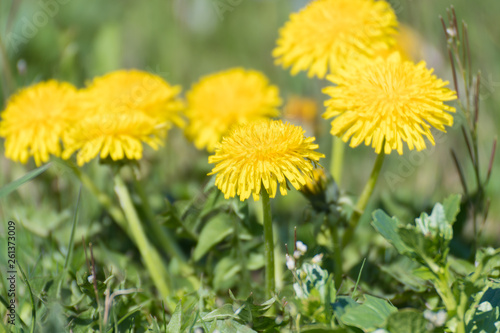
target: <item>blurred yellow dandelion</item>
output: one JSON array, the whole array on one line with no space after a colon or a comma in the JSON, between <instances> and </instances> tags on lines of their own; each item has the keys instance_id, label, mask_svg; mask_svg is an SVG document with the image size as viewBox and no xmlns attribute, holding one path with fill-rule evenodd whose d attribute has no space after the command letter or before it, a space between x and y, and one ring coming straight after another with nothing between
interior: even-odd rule
<instances>
[{"instance_id":1,"label":"blurred yellow dandelion","mask_svg":"<svg viewBox=\"0 0 500 333\"><path fill-rule=\"evenodd\" d=\"M181 127L185 125L181 115L185 105L177 96L181 91L181 86L172 86L159 76L154 74L138 70L118 70L96 78L89 84L86 92L87 100L89 104L87 108L91 108L98 113L125 112L132 110L138 111L150 117L155 118L163 122L165 128L170 128L173 124ZM105 98L107 102L102 104L99 100Z\"/></svg>"},{"instance_id":2,"label":"blurred yellow dandelion","mask_svg":"<svg viewBox=\"0 0 500 333\"><path fill-rule=\"evenodd\" d=\"M297 190L306 184L307 179L311 177L314 166L324 155L315 151L319 146L314 143L315 137L304 137L304 130L300 127L278 121L272 121L268 120L239 125L232 129L228 135L223 138L221 143L217 144L214 155L209 157L209 163L216 164L212 171L209 175L217 174L215 184L224 194L226 199L238 195L242 201L253 195L254 200L258 200L262 186L271 198L275 197L278 183L280 184L280 191L282 195L287 195L287 181Z\"/></svg>"},{"instance_id":3,"label":"blurred yellow dandelion","mask_svg":"<svg viewBox=\"0 0 500 333\"><path fill-rule=\"evenodd\" d=\"M300 12L291 14L290 19L280 31L280 36L277 42L277 46L273 51L276 62L286 68L291 67L291 72L293 76L300 71L308 71L308 77L316 76L322 78L326 75L329 69L334 74L353 59L373 58L380 52L388 49L395 43L394 36L396 32L397 22L396 15L388 2L384 0L317 0L312 2Z\"/></svg>"},{"instance_id":4,"label":"blurred yellow dandelion","mask_svg":"<svg viewBox=\"0 0 500 333\"><path fill-rule=\"evenodd\" d=\"M78 90L70 84L53 80L49 80L23 89L9 99L6 109L2 113L2 119L0 123L0 136L5 138L5 156L25 164L32 155L37 166L49 160L49 155L59 156L61 152L61 136L64 130L74 122L76 115L75 111L71 106L75 99Z\"/></svg>"},{"instance_id":5,"label":"blurred yellow dandelion","mask_svg":"<svg viewBox=\"0 0 500 333\"><path fill-rule=\"evenodd\" d=\"M279 112L277 108L281 105L278 88L270 84L267 78L261 72L239 68L234 68L207 76L194 85L187 95L187 108L186 112L189 122L185 130L186 136L193 141L197 149L206 149L212 153L217 144L233 125L278 116Z\"/></svg>"},{"instance_id":6,"label":"blurred yellow dandelion","mask_svg":"<svg viewBox=\"0 0 500 333\"><path fill-rule=\"evenodd\" d=\"M334 118L331 124L331 134L341 137L346 142L350 139L350 146L355 147L363 142L367 145L371 145L378 154L384 147L384 153L388 154L393 150L397 150L399 154L403 153L403 141L407 143L410 150L415 148L419 151L426 148L424 136L434 145L434 140L431 130L431 126L445 133L445 126L453 126L453 116L446 112L455 112L454 108L443 103L457 98L455 92L445 87L449 82L439 79L428 69L423 61L417 64L409 61L403 61L397 52L386 58L380 57L370 63L361 63L328 78L338 86L327 87L322 91L331 97L325 104L327 111L323 114L323 118ZM385 139L385 147L382 146Z\"/></svg>"},{"instance_id":7,"label":"blurred yellow dandelion","mask_svg":"<svg viewBox=\"0 0 500 333\"><path fill-rule=\"evenodd\" d=\"M173 87L156 75L134 70L128 71L121 70L111 73L95 79L87 88L81 91L79 100L84 116L70 129L66 132L63 138L65 147L62 158L68 158L77 151L77 165L83 165L99 155L103 159L109 157L114 161L124 159L142 159L143 147L143 142L155 149L160 145L168 130L173 124L183 126L183 121L180 114L184 104L176 97L180 91L180 87Z\"/></svg>"}]
</instances>

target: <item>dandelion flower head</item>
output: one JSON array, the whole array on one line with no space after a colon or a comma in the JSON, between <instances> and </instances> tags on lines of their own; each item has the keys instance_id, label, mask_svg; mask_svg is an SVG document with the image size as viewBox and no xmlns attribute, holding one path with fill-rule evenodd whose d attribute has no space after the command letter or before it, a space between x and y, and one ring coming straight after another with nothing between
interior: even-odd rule
<instances>
[{"instance_id":1,"label":"dandelion flower head","mask_svg":"<svg viewBox=\"0 0 500 333\"><path fill-rule=\"evenodd\" d=\"M124 159L141 159L143 151L143 142L156 149L161 145L168 129L174 124L182 126L183 122L180 113L184 104L176 97L181 88L171 86L158 76L144 72L132 70L128 71L121 70L97 78L85 89L80 94L80 105L84 112L84 116L64 136L65 150L62 157L67 158L77 151L77 165L83 165L99 155L103 159L109 157L114 161Z\"/></svg>"},{"instance_id":2,"label":"dandelion flower head","mask_svg":"<svg viewBox=\"0 0 500 333\"><path fill-rule=\"evenodd\" d=\"M363 143L371 145L377 154L383 150L387 155L393 150L397 150L399 154L403 154L403 141L407 144L411 151L415 148L419 151L426 148L425 136L434 146L435 142L431 131L432 127L445 132L445 126L453 126L453 117L449 112L455 112L454 108L443 103L456 99L456 93L445 87L449 82L440 80L434 75L432 70L426 68L426 63L422 61L417 64L402 60L398 52L393 54L386 58L380 57L370 63L360 63L327 78L337 85L328 87L322 91L332 98L325 102L326 109L323 118L334 118L331 124L331 134L340 137L346 142L350 139L350 146L355 147Z\"/></svg>"},{"instance_id":3,"label":"dandelion flower head","mask_svg":"<svg viewBox=\"0 0 500 333\"><path fill-rule=\"evenodd\" d=\"M308 76L323 78L329 70L333 74L348 64L353 58L360 61L367 58L374 58L379 52L389 49L395 42L395 38L397 23L396 15L388 2L384 0L315 0L298 13L292 13L288 22L281 28L277 46L273 51L276 62L286 68L291 67L292 76L301 71L308 71Z\"/></svg>"},{"instance_id":4,"label":"dandelion flower head","mask_svg":"<svg viewBox=\"0 0 500 333\"><path fill-rule=\"evenodd\" d=\"M72 106L77 94L76 88L68 83L59 82L55 80L48 80L22 89L10 98L5 109L2 113L2 119L0 123L0 136L5 138L5 155L12 160L27 164L28 158L32 155L37 166L48 161L50 155L61 156L61 134L75 121L76 113Z\"/></svg>"},{"instance_id":5,"label":"dandelion flower head","mask_svg":"<svg viewBox=\"0 0 500 333\"><path fill-rule=\"evenodd\" d=\"M244 123L279 116L278 108L281 104L278 88L270 84L267 78L260 72L253 70L246 70L242 68L234 68L206 76L193 86L187 95L187 108L186 112L189 122L185 130L186 136L193 141L198 150L206 148L209 152L213 152L216 145L232 126L239 123Z\"/></svg>"},{"instance_id":6,"label":"dandelion flower head","mask_svg":"<svg viewBox=\"0 0 500 333\"><path fill-rule=\"evenodd\" d=\"M254 200L258 200L261 190L265 190L271 198L275 197L279 182L281 195L287 195L287 183L291 184L295 189L300 189L312 175L315 164L325 155L315 151L319 146L314 143L315 137L304 137L304 130L300 127L278 121L267 120L237 125L230 132L216 147L215 154L209 157L209 163L216 164L209 175L217 174L215 184L224 194L228 198L239 195L241 202L253 195Z\"/></svg>"}]
</instances>

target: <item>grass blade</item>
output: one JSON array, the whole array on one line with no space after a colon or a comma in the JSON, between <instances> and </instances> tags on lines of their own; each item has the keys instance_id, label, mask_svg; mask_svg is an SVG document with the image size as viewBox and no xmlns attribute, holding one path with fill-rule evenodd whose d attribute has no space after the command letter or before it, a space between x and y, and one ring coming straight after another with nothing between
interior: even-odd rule
<instances>
[{"instance_id":1,"label":"grass blade","mask_svg":"<svg viewBox=\"0 0 500 333\"><path fill-rule=\"evenodd\" d=\"M29 172L25 175L14 181L0 188L0 198L4 197L24 184L30 181L48 169L51 165L50 163L35 169Z\"/></svg>"}]
</instances>

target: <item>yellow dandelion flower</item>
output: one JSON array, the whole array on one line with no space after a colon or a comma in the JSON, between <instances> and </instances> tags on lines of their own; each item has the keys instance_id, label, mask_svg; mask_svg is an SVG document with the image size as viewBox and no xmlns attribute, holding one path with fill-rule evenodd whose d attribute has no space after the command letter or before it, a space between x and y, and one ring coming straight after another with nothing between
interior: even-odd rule
<instances>
[{"instance_id":1,"label":"yellow dandelion flower","mask_svg":"<svg viewBox=\"0 0 500 333\"><path fill-rule=\"evenodd\" d=\"M326 191L327 183L328 179L324 169L322 168L314 168L312 172L312 177L306 180L306 184L299 190L309 196L316 196L321 194Z\"/></svg>"},{"instance_id":2,"label":"yellow dandelion flower","mask_svg":"<svg viewBox=\"0 0 500 333\"><path fill-rule=\"evenodd\" d=\"M426 148L424 136L434 145L434 140L431 130L431 126L445 133L445 126L453 126L453 116L446 112L455 112L454 108L443 103L457 98L455 92L445 87L449 83L438 79L423 61L417 64L409 61L403 61L397 52L386 58L378 58L371 63L361 63L336 75L327 77L338 86L324 88L323 92L331 96L330 100L326 101L327 111L323 114L324 118L333 118L331 134L341 137L346 142L350 139L350 146L355 147L364 142L366 146L371 144L377 153L381 152L385 140L384 152L388 154L393 150L397 150L399 154L403 154L403 145L402 141L406 142L411 151L415 148L419 151Z\"/></svg>"},{"instance_id":3,"label":"yellow dandelion flower","mask_svg":"<svg viewBox=\"0 0 500 333\"><path fill-rule=\"evenodd\" d=\"M355 58L374 58L380 51L389 49L391 45L395 43L394 36L396 32L397 22L396 15L388 2L384 0L317 0L312 2L300 12L291 14L290 19L280 31L280 36L277 42L277 46L273 51L276 62L286 68L291 67L291 72L293 76L300 71L308 71L309 78L315 76L322 78L326 75L329 69L334 75L340 69L346 66L347 62Z\"/></svg>"},{"instance_id":4,"label":"yellow dandelion flower","mask_svg":"<svg viewBox=\"0 0 500 333\"><path fill-rule=\"evenodd\" d=\"M109 157L114 161L124 159L142 159L143 145L144 142L156 150L172 124L183 125L183 119L179 116L184 104L176 96L181 88L171 86L156 75L134 70L128 71L121 70L111 73L95 79L87 88L80 92L79 104L85 115L73 127L66 132L63 138L65 149L62 158L68 158L77 151L77 165L83 165L99 155L103 159Z\"/></svg>"},{"instance_id":5,"label":"yellow dandelion flower","mask_svg":"<svg viewBox=\"0 0 500 333\"><path fill-rule=\"evenodd\" d=\"M187 95L187 105L186 115L189 119L189 123L185 130L186 136L193 141L197 149L206 149L212 153L217 144L233 125L278 116L279 112L277 108L281 105L278 88L270 84L267 78L261 72L240 68L235 68L206 76L194 85Z\"/></svg>"},{"instance_id":6,"label":"yellow dandelion flower","mask_svg":"<svg viewBox=\"0 0 500 333\"><path fill-rule=\"evenodd\" d=\"M238 195L242 201L253 195L254 200L258 200L262 185L271 198L276 197L277 183L279 182L281 195L287 195L287 181L296 189L300 189L312 175L314 163L319 161L324 155L315 151L319 146L314 143L315 137L304 137L304 130L300 127L278 121L268 121L254 122L237 126L216 146L215 154L209 157L209 163L217 164L209 175L217 174L215 184L224 194L226 199Z\"/></svg>"},{"instance_id":7,"label":"yellow dandelion flower","mask_svg":"<svg viewBox=\"0 0 500 333\"><path fill-rule=\"evenodd\" d=\"M318 106L315 100L310 98L306 98L297 96L291 96L288 100L284 108L283 116L287 119L295 120L309 124L313 124L316 118Z\"/></svg>"},{"instance_id":8,"label":"yellow dandelion flower","mask_svg":"<svg viewBox=\"0 0 500 333\"><path fill-rule=\"evenodd\" d=\"M99 108L105 108L105 113L116 112L120 113L124 110L136 110L141 112L148 116L159 119L164 122L165 128L169 128L174 124L180 127L184 126L184 121L180 115L184 108L184 104L177 96L181 91L181 86L172 86L165 81L160 76L139 70L118 70L96 78L89 84L86 93L88 106L85 108L91 108L100 113ZM107 103L101 103L98 101L105 96L108 101Z\"/></svg>"},{"instance_id":9,"label":"yellow dandelion flower","mask_svg":"<svg viewBox=\"0 0 500 333\"><path fill-rule=\"evenodd\" d=\"M59 156L61 152L61 136L64 130L73 123L76 114L71 106L77 93L76 88L70 84L51 80L39 83L21 90L8 101L6 108L2 113L2 119L0 123L0 136L5 138L5 156L25 164L32 155L37 166L49 160L49 155Z\"/></svg>"},{"instance_id":10,"label":"yellow dandelion flower","mask_svg":"<svg viewBox=\"0 0 500 333\"><path fill-rule=\"evenodd\" d=\"M65 133L64 138L65 150L63 154L63 158L68 158L77 150L77 164L81 166L99 155L102 160L108 157L115 161L123 159L134 159L138 160L142 158L143 148L143 143L150 145L153 149L157 149L162 143L162 134L158 127L160 124L157 119L145 115L139 112L126 112L122 113L117 113L97 114L84 117Z\"/></svg>"}]
</instances>

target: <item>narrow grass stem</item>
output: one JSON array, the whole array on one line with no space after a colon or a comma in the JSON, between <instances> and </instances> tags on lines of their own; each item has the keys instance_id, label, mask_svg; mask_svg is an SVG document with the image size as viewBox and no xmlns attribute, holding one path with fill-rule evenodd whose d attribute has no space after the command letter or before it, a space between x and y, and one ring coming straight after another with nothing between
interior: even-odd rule
<instances>
[{"instance_id":1,"label":"narrow grass stem","mask_svg":"<svg viewBox=\"0 0 500 333\"><path fill-rule=\"evenodd\" d=\"M172 310L175 308L175 304L171 304L169 300L171 293L169 285L169 276L159 254L154 247L151 246L150 243L145 234L127 188L120 176L117 173L114 178L115 186L115 191L125 215L129 228L146 266L156 287L165 301L168 307Z\"/></svg>"},{"instance_id":2,"label":"narrow grass stem","mask_svg":"<svg viewBox=\"0 0 500 333\"><path fill-rule=\"evenodd\" d=\"M377 157L372 171L369 179L365 186L361 195L359 198L354 211L342 239L342 248L345 248L346 246L351 240L353 236L354 232L374 190L377 181L385 158L385 153L381 152Z\"/></svg>"},{"instance_id":3,"label":"narrow grass stem","mask_svg":"<svg viewBox=\"0 0 500 333\"><path fill-rule=\"evenodd\" d=\"M330 172L337 185L340 187L342 179L343 163L345 148L345 144L340 137L332 136L332 150L330 164Z\"/></svg>"},{"instance_id":4,"label":"narrow grass stem","mask_svg":"<svg viewBox=\"0 0 500 333\"><path fill-rule=\"evenodd\" d=\"M271 298L275 290L275 278L274 255L274 243L273 232L272 217L270 201L267 191L264 188L261 192L263 209L264 240L265 249L266 267L265 277L266 297Z\"/></svg>"}]
</instances>

